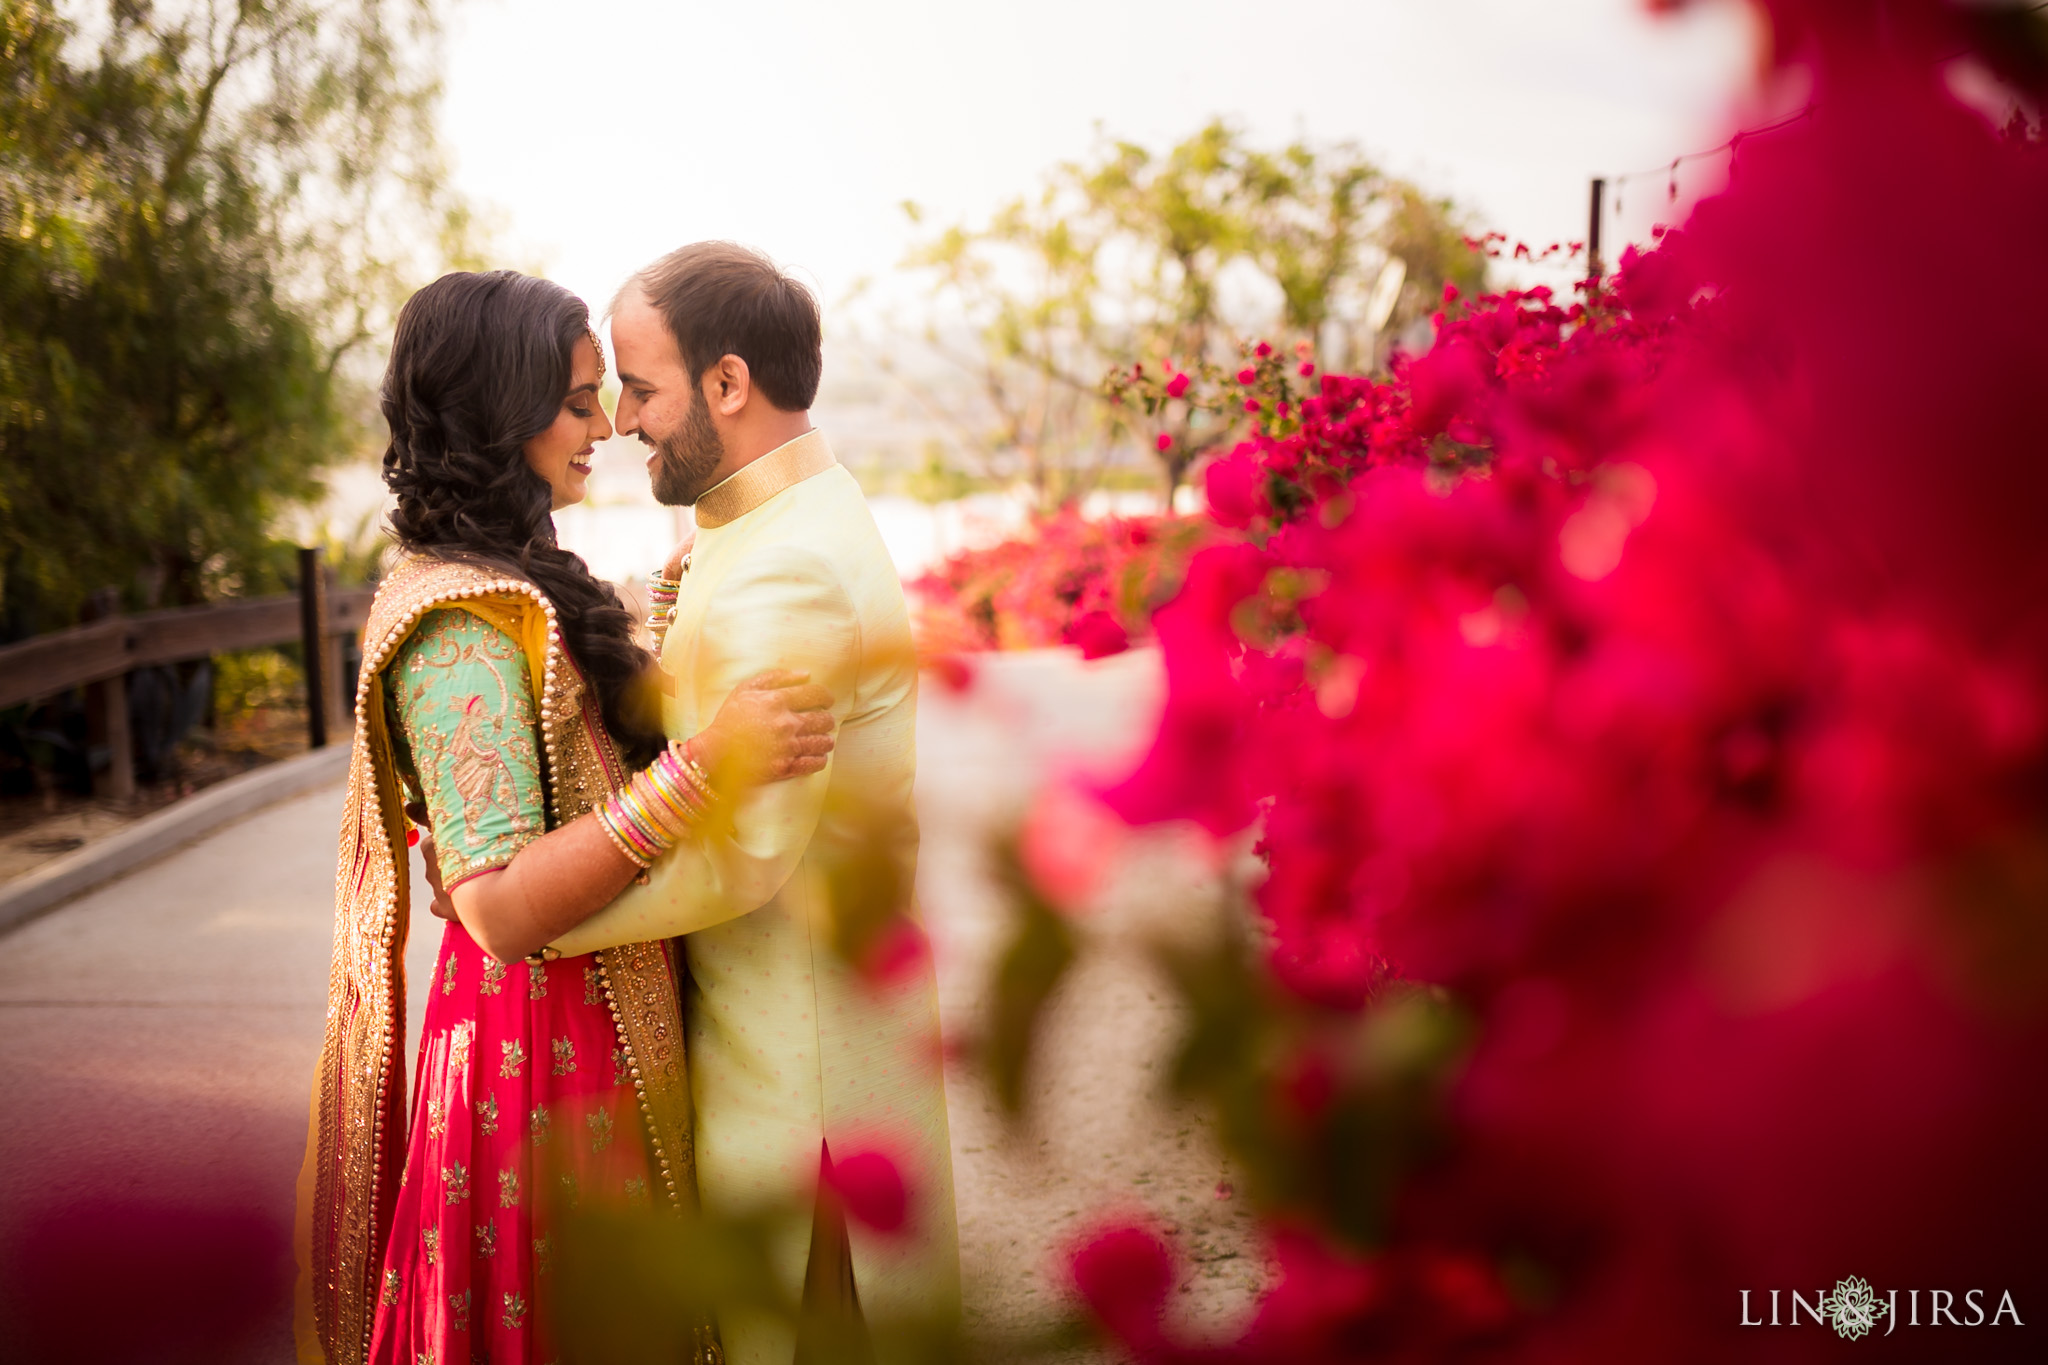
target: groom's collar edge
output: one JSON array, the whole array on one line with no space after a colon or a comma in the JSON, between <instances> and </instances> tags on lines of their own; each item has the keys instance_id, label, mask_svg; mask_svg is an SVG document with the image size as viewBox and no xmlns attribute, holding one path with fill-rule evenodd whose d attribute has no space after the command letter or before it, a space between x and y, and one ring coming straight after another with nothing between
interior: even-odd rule
<instances>
[{"instance_id":1,"label":"groom's collar edge","mask_svg":"<svg viewBox=\"0 0 2048 1365\"><path fill-rule=\"evenodd\" d=\"M700 530L719 528L741 518L782 492L838 463L823 434L816 428L762 455L703 494L695 506L695 523Z\"/></svg>"}]
</instances>

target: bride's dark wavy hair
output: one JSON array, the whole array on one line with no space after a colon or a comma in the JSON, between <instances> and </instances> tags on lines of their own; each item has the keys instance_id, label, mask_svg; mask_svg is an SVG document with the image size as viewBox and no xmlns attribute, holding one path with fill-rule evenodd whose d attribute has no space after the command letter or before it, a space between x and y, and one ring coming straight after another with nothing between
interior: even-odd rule
<instances>
[{"instance_id":1,"label":"bride's dark wavy hair","mask_svg":"<svg viewBox=\"0 0 2048 1365\"><path fill-rule=\"evenodd\" d=\"M414 294L400 311L380 402L392 436L381 461L384 481L398 499L389 524L399 544L408 551L475 565L529 580L552 601L566 649L595 690L606 726L634 762L649 762L663 740L640 681L652 657L633 640L635 621L612 586L594 576L583 559L557 545L549 484L526 463L524 446L554 423L570 388L573 345L588 334L589 309L574 293L548 281L504 271L447 274Z\"/></svg>"}]
</instances>

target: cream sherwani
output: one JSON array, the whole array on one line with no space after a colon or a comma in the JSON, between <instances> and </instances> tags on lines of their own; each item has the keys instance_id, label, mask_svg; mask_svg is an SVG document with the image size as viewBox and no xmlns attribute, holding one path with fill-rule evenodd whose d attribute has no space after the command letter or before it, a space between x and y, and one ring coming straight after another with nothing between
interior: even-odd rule
<instances>
[{"instance_id":1,"label":"cream sherwani","mask_svg":"<svg viewBox=\"0 0 2048 1365\"><path fill-rule=\"evenodd\" d=\"M810 1204L823 1139L837 1156L871 1139L902 1155L913 1191L912 1235L901 1239L850 1230L857 1294L870 1320L958 1307L957 1243L935 984L928 967L883 990L862 981L834 951L827 873L868 842L876 815L900 832L884 855L907 899L914 879L915 658L900 581L857 484L815 430L760 458L706 493L695 508L699 532L661 659L677 686L664 715L672 736L698 733L737 683L774 666L804 670L833 693L838 744L824 773L756 788L737 805L730 834L679 847L610 906L556 944L564 954L682 934L691 978L685 1006L701 1194L708 1208L738 1211L772 1200ZM757 1322L721 1321L731 1365L789 1365L794 1342ZM793 1292L802 1282L810 1230L794 1229L781 1268Z\"/></svg>"}]
</instances>

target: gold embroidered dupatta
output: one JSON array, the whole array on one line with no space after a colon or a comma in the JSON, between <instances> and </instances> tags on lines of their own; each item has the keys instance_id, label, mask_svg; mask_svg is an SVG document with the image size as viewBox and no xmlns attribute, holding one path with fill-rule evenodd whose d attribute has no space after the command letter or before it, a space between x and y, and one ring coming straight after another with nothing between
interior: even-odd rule
<instances>
[{"instance_id":1,"label":"gold embroidered dupatta","mask_svg":"<svg viewBox=\"0 0 2048 1365\"><path fill-rule=\"evenodd\" d=\"M428 611L459 604L520 641L536 686L550 829L586 813L629 777L602 722L599 707L564 648L552 604L532 583L465 565L415 557L402 564L379 588L367 624L356 701L357 722L339 842L335 932L325 1036L314 1089L306 1160L300 1178L297 1235L301 1271L296 1315L299 1359L317 1365L360 1365L368 1352L377 1277L406 1151L404 951L410 915L404 803L384 706L382 669ZM663 943L651 942L606 949L597 955L600 973L671 1207L694 1206L696 1195L690 1104L677 987Z\"/></svg>"}]
</instances>

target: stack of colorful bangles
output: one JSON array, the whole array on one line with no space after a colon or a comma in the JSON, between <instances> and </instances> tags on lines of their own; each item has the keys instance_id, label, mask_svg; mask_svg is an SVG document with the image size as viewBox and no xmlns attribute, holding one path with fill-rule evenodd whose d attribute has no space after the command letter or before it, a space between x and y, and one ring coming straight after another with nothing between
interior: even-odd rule
<instances>
[{"instance_id":1,"label":"stack of colorful bangles","mask_svg":"<svg viewBox=\"0 0 2048 1365\"><path fill-rule=\"evenodd\" d=\"M695 759L689 742L674 741L651 765L596 808L597 821L618 848L639 867L646 869L702 822L716 799L708 777Z\"/></svg>"},{"instance_id":2,"label":"stack of colorful bangles","mask_svg":"<svg viewBox=\"0 0 2048 1365\"><path fill-rule=\"evenodd\" d=\"M656 652L660 651L673 616L681 585L680 579L669 579L657 570L648 576L649 613L647 619L647 627L653 639Z\"/></svg>"}]
</instances>

